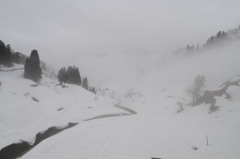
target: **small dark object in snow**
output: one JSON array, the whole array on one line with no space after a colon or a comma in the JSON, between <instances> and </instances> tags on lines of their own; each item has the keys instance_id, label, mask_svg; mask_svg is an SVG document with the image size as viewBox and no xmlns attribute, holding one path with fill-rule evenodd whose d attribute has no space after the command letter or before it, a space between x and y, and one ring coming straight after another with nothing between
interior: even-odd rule
<instances>
[{"instance_id":1,"label":"small dark object in snow","mask_svg":"<svg viewBox=\"0 0 240 159\"><path fill-rule=\"evenodd\" d=\"M39 85L37 84L33 84L29 86L33 87L37 87Z\"/></svg>"},{"instance_id":2,"label":"small dark object in snow","mask_svg":"<svg viewBox=\"0 0 240 159\"><path fill-rule=\"evenodd\" d=\"M26 97L30 95L29 93L25 93L24 96Z\"/></svg>"},{"instance_id":3,"label":"small dark object in snow","mask_svg":"<svg viewBox=\"0 0 240 159\"><path fill-rule=\"evenodd\" d=\"M40 102L39 101L37 98L33 97L32 96L32 100L36 102Z\"/></svg>"},{"instance_id":4,"label":"small dark object in snow","mask_svg":"<svg viewBox=\"0 0 240 159\"><path fill-rule=\"evenodd\" d=\"M62 108L60 108L56 111L59 111L65 109L61 107Z\"/></svg>"},{"instance_id":5,"label":"small dark object in snow","mask_svg":"<svg viewBox=\"0 0 240 159\"><path fill-rule=\"evenodd\" d=\"M160 159L162 158L158 158L153 157L153 158L150 159Z\"/></svg>"},{"instance_id":6,"label":"small dark object in snow","mask_svg":"<svg viewBox=\"0 0 240 159\"><path fill-rule=\"evenodd\" d=\"M218 109L219 111L219 106L217 106L211 105L209 109L209 113L216 112Z\"/></svg>"},{"instance_id":7,"label":"small dark object in snow","mask_svg":"<svg viewBox=\"0 0 240 159\"><path fill-rule=\"evenodd\" d=\"M198 150L198 148L194 146L191 148L194 150Z\"/></svg>"},{"instance_id":8,"label":"small dark object in snow","mask_svg":"<svg viewBox=\"0 0 240 159\"><path fill-rule=\"evenodd\" d=\"M88 107L90 109L93 107L90 107L92 106Z\"/></svg>"},{"instance_id":9,"label":"small dark object in snow","mask_svg":"<svg viewBox=\"0 0 240 159\"><path fill-rule=\"evenodd\" d=\"M176 103L179 107L177 111L177 113L179 113L183 111L184 110L183 105L181 102L178 102Z\"/></svg>"}]
</instances>

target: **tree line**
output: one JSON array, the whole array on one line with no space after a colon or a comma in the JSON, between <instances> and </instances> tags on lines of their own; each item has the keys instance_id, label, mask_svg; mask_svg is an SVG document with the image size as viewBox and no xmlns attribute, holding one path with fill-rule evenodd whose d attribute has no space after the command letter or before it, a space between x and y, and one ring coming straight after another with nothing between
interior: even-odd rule
<instances>
[{"instance_id":1,"label":"tree line","mask_svg":"<svg viewBox=\"0 0 240 159\"><path fill-rule=\"evenodd\" d=\"M4 42L0 40L0 65L3 65L7 67L12 67L13 63L24 64L24 78L29 79L30 79L36 82L42 78L42 70L41 65L43 69L47 69L46 65L45 63L40 61L40 58L37 50L32 50L30 56L28 57L25 55L21 53L13 51L13 50L9 44L5 45L5 43ZM84 77L82 80L80 75L79 68L74 66L69 66L66 68L64 67L59 70L58 73L57 77L60 83L65 87L65 83L73 84L81 86L87 90L92 92L96 95L96 89L93 87L89 86L87 77Z\"/></svg>"},{"instance_id":2,"label":"tree line","mask_svg":"<svg viewBox=\"0 0 240 159\"><path fill-rule=\"evenodd\" d=\"M205 50L210 49L223 44L230 39L228 37L228 32L223 31L219 31L215 34L217 35L210 36L206 41L205 43L201 48L198 43L196 45L192 44L188 44L184 49L185 52L187 53L191 53L196 52L200 50ZM240 32L240 27L237 29L235 29L235 32ZM233 32L229 31L230 34L233 34L231 33Z\"/></svg>"},{"instance_id":3,"label":"tree line","mask_svg":"<svg viewBox=\"0 0 240 159\"><path fill-rule=\"evenodd\" d=\"M5 65L3 66L9 67L13 66L13 63L24 64L27 57L27 56L19 52L15 52L11 47L11 45L7 44L7 45L2 41L0 39L0 64Z\"/></svg>"},{"instance_id":4,"label":"tree line","mask_svg":"<svg viewBox=\"0 0 240 159\"><path fill-rule=\"evenodd\" d=\"M80 75L79 68L74 66L68 66L67 68L65 67L61 68L58 72L58 73L57 77L59 81L63 86L64 88L65 84L66 83L73 84L81 86L87 90L88 90L94 93L95 95L96 93L96 91L94 87L89 86L88 82L88 78L86 77L85 77L82 79Z\"/></svg>"}]
</instances>

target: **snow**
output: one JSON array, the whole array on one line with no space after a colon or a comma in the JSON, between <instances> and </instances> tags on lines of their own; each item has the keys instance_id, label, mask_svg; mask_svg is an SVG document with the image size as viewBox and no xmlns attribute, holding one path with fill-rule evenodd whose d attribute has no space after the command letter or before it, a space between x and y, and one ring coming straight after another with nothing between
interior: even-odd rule
<instances>
[{"instance_id":1,"label":"snow","mask_svg":"<svg viewBox=\"0 0 240 159\"><path fill-rule=\"evenodd\" d=\"M234 121L225 119L224 122L219 123L219 120L203 111L199 116L194 115L192 111L187 112L179 116L173 115L165 115L161 116L155 115L151 116L147 115L135 115L122 118L102 119L84 123L82 123L74 128L66 131L43 142L35 149L29 152L23 159L40 158L78 158L105 159L140 158L144 159L153 157L153 156L172 159L177 158L183 159L186 158L217 158L221 159L228 158L238 158L240 154L238 150L240 142L239 138L240 134L236 134L240 129L236 127L237 123L231 123ZM207 146L205 136L208 135L209 141L209 146ZM192 149L196 146L197 150ZM197 113L201 112L199 109Z\"/></svg>"},{"instance_id":2,"label":"snow","mask_svg":"<svg viewBox=\"0 0 240 159\"><path fill-rule=\"evenodd\" d=\"M24 140L30 142L34 142L36 133L43 131L52 126L63 126L70 122L80 122L87 118L102 114L115 113L121 112L122 111L112 106L115 101L102 97L98 97L78 86L71 85L67 85L67 88L62 88L61 86L57 86L58 82L43 77L41 83L36 85L36 83L30 80L23 79L23 70L17 70L13 72L0 72L1 76L0 80L2 84L0 90L1 107L0 116L0 136L1 136L0 149L12 143L17 142L20 140ZM33 98L37 99L39 102L34 101ZM59 108L63 108L62 110L58 111Z\"/></svg>"},{"instance_id":3,"label":"snow","mask_svg":"<svg viewBox=\"0 0 240 159\"><path fill-rule=\"evenodd\" d=\"M206 76L206 85L205 90L216 90L225 82L229 80L233 82L239 80L240 64L239 52L240 48L238 40L226 46L197 54L178 57L167 57L163 63L157 60L148 68L144 68L145 72L141 74L135 73L129 81L125 80L112 81L107 84L95 95L78 86L67 84L66 89L59 86L57 81L43 77L39 85L30 80L23 79L23 70L18 70L6 72L0 72L0 80L2 84L0 88L0 98L1 102L0 111L0 148L22 140L33 142L36 134L52 126L63 126L70 122L78 122L79 124L45 140L24 155L20 159L80 159L148 159L155 157L166 159L204 159L208 158L215 159L238 159L240 155L240 122L239 118L240 110L240 86L230 86L226 92L232 97L226 100L225 96L216 97L216 105L220 108L215 112L209 112L210 105L204 104L193 107L189 106L190 98L186 92L187 88L191 85L196 75L201 74ZM116 107L116 105L127 107L137 112L136 114L102 118L86 121L84 120L101 115L130 113ZM34 101L32 97L36 98L40 102ZM206 138L208 138L208 146Z\"/></svg>"}]
</instances>

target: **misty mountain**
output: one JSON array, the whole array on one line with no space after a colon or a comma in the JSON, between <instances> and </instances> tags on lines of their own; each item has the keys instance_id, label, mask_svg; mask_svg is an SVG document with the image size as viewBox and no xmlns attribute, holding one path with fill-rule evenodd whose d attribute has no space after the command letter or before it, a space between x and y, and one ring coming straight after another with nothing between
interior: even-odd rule
<instances>
[{"instance_id":1,"label":"misty mountain","mask_svg":"<svg viewBox=\"0 0 240 159\"><path fill-rule=\"evenodd\" d=\"M80 82L85 83L83 87L79 87L80 80L71 83L66 82L63 87L56 78L51 78L43 72L41 79L37 82L24 78L23 63L11 61L11 65L2 62L0 66L0 99L1 103L0 110L0 158L6 158L20 151L18 157L23 159L40 158L58 159L63 158L87 158L92 159L97 158L106 159L117 158L121 159L148 158L200 158L212 158L216 159L227 158L236 159L240 156L239 152L240 138L239 134L240 90L240 60L239 56L240 44L240 27L227 31L221 31L207 39L203 45L196 47L189 46L179 52L164 55L154 53L134 54L104 54L82 57L95 64L90 66L95 68L96 77L93 81L100 81L99 88L94 94L88 91L88 79L84 77ZM73 76L78 75L78 67L68 67ZM1 46L1 57L5 57L7 48L5 44ZM48 72L47 64L41 63L40 67ZM21 59L28 58L22 54L18 54ZM18 53L11 51L10 57ZM99 70L106 70L105 74ZM64 67L60 71L64 72ZM38 140L42 137L43 141ZM24 145L19 147L15 145ZM13 149L14 145L17 150Z\"/></svg>"}]
</instances>

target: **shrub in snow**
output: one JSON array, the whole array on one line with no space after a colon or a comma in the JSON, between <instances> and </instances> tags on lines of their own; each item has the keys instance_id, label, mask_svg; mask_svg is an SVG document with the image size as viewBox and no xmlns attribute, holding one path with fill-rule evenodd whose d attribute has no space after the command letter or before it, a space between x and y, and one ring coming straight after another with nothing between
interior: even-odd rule
<instances>
[{"instance_id":1,"label":"shrub in snow","mask_svg":"<svg viewBox=\"0 0 240 159\"><path fill-rule=\"evenodd\" d=\"M192 103L193 103L199 99L201 95L202 91L202 88L205 87L205 76L201 75L197 75L193 83L193 84L188 91L188 92L190 95L192 99Z\"/></svg>"}]
</instances>

